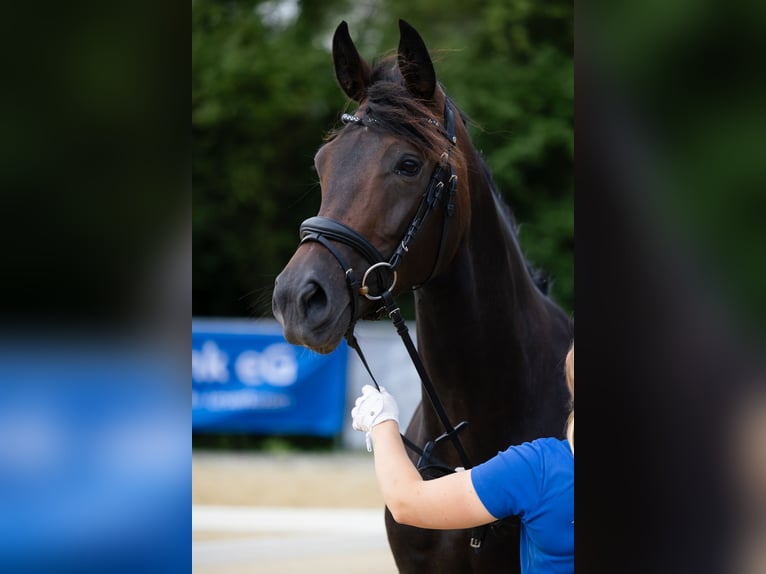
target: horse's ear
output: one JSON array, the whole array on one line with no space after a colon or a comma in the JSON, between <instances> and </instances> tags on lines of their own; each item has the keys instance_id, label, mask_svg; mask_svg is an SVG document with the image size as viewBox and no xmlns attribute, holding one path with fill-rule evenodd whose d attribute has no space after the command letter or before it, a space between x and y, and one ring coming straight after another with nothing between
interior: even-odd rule
<instances>
[{"instance_id":1,"label":"horse's ear","mask_svg":"<svg viewBox=\"0 0 766 574\"><path fill-rule=\"evenodd\" d=\"M333 38L333 60L337 80L344 93L353 100L359 102L363 99L370 82L370 68L366 61L360 56L350 36L346 22L342 21L336 29Z\"/></svg>"},{"instance_id":2,"label":"horse's ear","mask_svg":"<svg viewBox=\"0 0 766 574\"><path fill-rule=\"evenodd\" d=\"M399 67L408 89L412 94L421 99L430 100L434 93L436 85L435 71L430 57L424 42L418 32L406 21L399 19L400 36L398 60Z\"/></svg>"}]
</instances>

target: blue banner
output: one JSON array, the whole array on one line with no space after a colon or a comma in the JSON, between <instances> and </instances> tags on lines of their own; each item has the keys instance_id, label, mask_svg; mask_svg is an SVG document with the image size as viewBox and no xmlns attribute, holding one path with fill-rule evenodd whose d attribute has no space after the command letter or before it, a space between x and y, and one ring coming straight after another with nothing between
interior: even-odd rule
<instances>
[{"instance_id":1,"label":"blue banner","mask_svg":"<svg viewBox=\"0 0 766 574\"><path fill-rule=\"evenodd\" d=\"M215 432L247 432L255 434L297 434L333 436L341 431L344 416L348 350L345 341L335 352L323 356L305 348L288 344L282 336L281 327L275 322L252 321L192 320L192 426L194 431Z\"/></svg>"}]
</instances>

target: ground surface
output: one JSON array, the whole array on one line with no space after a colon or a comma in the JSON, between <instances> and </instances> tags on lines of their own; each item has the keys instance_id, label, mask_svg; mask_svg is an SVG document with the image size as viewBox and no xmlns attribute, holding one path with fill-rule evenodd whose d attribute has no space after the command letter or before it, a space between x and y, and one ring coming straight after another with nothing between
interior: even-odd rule
<instances>
[{"instance_id":1,"label":"ground surface","mask_svg":"<svg viewBox=\"0 0 766 574\"><path fill-rule=\"evenodd\" d=\"M192 459L193 503L193 572L201 573L231 574L245 572L290 574L294 572L318 574L352 572L371 574L396 572L386 539L383 521L383 504L375 479L372 455L366 452L331 454L282 454L278 455L195 452Z\"/></svg>"}]
</instances>

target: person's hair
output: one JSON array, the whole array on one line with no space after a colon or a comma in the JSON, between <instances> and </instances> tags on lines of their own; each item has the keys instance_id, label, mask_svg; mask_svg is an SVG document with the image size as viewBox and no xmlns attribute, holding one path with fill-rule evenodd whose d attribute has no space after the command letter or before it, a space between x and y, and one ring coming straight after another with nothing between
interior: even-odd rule
<instances>
[{"instance_id":1,"label":"person's hair","mask_svg":"<svg viewBox=\"0 0 766 574\"><path fill-rule=\"evenodd\" d=\"M574 341L572 343L565 359L565 374L566 380L571 396L571 402L572 408L566 422L565 428L566 430L566 436L573 454L574 456Z\"/></svg>"}]
</instances>

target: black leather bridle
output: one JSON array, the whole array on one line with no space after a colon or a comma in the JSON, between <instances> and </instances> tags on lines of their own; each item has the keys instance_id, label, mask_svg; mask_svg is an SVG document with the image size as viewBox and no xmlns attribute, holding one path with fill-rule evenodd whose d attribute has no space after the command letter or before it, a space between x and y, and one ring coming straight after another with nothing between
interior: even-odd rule
<instances>
[{"instance_id":1,"label":"black leather bridle","mask_svg":"<svg viewBox=\"0 0 766 574\"><path fill-rule=\"evenodd\" d=\"M454 112L448 99L445 104L445 133L449 143L449 149L442 154L435 168L415 214L402 239L388 260L366 239L354 230L344 224L327 217L317 216L306 219L300 226L301 243L312 241L320 243L330 251L346 273L348 285L351 291L352 311L350 322L352 328L357 318L357 296L362 295L371 300L381 300L383 295L371 295L366 282L368 275L374 270L381 286L383 269L388 269L393 276L393 281L387 291L392 291L396 282L396 273L403 256L408 250L425 219L434 209L444 196L445 188L447 197L438 254L435 260L429 279L435 274L441 262L449 221L454 211L454 199L457 188L457 179L452 162L452 152L456 142ZM342 243L352 248L364 257L370 266L360 281L354 274L352 269L342 256L332 245L330 241ZM343 123L352 124L366 122L375 126L377 120L368 112L365 117L348 114L343 114L342 119ZM428 118L428 122L438 127L438 121Z\"/></svg>"},{"instance_id":2,"label":"black leather bridle","mask_svg":"<svg viewBox=\"0 0 766 574\"><path fill-rule=\"evenodd\" d=\"M324 246L335 258L345 273L351 301L351 319L345 337L350 347L356 351L376 387L380 388L353 333L357 319L359 295L383 304L382 311L390 317L407 350L420 377L425 391L445 430L444 434L429 442L421 449L402 434L402 439L407 447L420 455L417 467L423 478L435 478L434 471L438 474L452 473L456 470L437 459L433 453L434 448L445 439L453 443L465 470L472 466L458 435L467 425L466 421L452 425L413 343L392 293L396 283L397 269L425 220L441 202L445 204L441 236L437 255L429 279L439 270L450 219L454 211L458 178L454 171L452 156L456 142L454 109L446 98L444 113L444 130L450 147L440 157L416 212L402 239L388 260L367 239L351 228L331 218L316 216L306 219L300 226L301 243L316 242ZM352 248L366 260L369 266L360 279L333 243L340 243ZM379 287L385 285L385 269L392 275L391 284L379 294L371 294L367 283L371 273L376 273ZM368 113L367 118L344 113L341 120L347 124L363 123L375 124L376 120ZM483 528L472 533L471 546L478 549L483 539ZM438 122L429 118L427 121L438 127Z\"/></svg>"}]
</instances>

